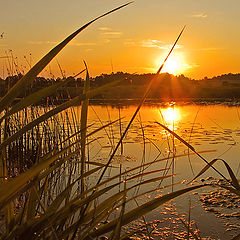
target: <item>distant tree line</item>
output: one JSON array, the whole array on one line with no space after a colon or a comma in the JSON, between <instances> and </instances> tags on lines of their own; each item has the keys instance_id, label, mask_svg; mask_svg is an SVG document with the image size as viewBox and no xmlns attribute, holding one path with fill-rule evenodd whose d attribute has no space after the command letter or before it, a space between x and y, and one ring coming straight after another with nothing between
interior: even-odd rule
<instances>
[{"instance_id":1,"label":"distant tree line","mask_svg":"<svg viewBox=\"0 0 240 240\"><path fill-rule=\"evenodd\" d=\"M158 78L155 83L149 96L150 98L159 99L157 98L166 99L191 98L240 98L240 74L233 74L231 73L211 78L204 77L206 78L199 80L191 79L182 75L176 76L167 73L163 73L158 76L150 73L146 74L134 74L119 72L115 73L109 74L102 74L90 79L91 84L91 88L102 86L113 81L120 80L116 87L106 90L94 98L99 99L124 99L141 98L146 86L152 78L156 77ZM54 79L52 78L37 77L31 85L20 93L18 97L23 97L42 88L50 86L55 83L65 80L69 80L65 87L61 90L60 90L53 96L50 97L53 99L62 99L62 100L74 97L82 93L84 85L84 79L80 77L76 78L70 76L65 79L59 78ZM9 76L5 79L0 79L0 96L3 96L22 76L20 73L19 75Z\"/></svg>"}]
</instances>

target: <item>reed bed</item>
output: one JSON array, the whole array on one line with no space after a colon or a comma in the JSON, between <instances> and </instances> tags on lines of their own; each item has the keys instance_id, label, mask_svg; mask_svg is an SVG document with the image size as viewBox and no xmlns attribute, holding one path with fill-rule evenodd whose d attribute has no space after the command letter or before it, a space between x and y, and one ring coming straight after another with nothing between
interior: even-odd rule
<instances>
[{"instance_id":1,"label":"reed bed","mask_svg":"<svg viewBox=\"0 0 240 240\"><path fill-rule=\"evenodd\" d=\"M97 88L91 89L88 70L85 63L86 78L83 94L59 105L51 105L43 107L32 106L43 98L48 98L58 89L62 89L68 80L64 79L50 87L42 89L27 96L15 104L14 100L22 89L30 85L36 77L61 50L79 33L95 21L130 4L128 3L117 8L91 21L69 36L47 54L0 99L0 117L1 131L0 154L0 172L1 176L0 195L0 209L2 217L0 232L1 239L94 239L107 234L110 239L126 239L136 232L125 234L121 227L141 217L150 212L169 201L188 192L207 186L209 184L204 184L193 186L186 186L185 188L162 195L141 204L137 204L137 199L146 193L138 190L143 186L158 182L160 188L172 187L173 183L168 186L162 186L163 179L172 179L173 173L169 174L170 166L152 171L147 171L148 167L159 162L170 161L173 165L176 155L170 155L165 158L159 158L149 161L145 161L145 153L139 166L123 171L121 165L106 178L106 173L115 167L112 162L117 153L122 154L124 146L123 141L154 83L158 77L153 78L133 115L124 130L120 112L119 119L111 120L107 123L100 122L101 126L95 127L87 122L88 118L89 99L119 82L119 80ZM98 132L108 133L111 150L110 155L106 163L94 162L89 158L88 149L92 142L98 141ZM230 179L222 176L228 184L221 186L239 196L240 189L238 181L229 166L225 161L224 163L230 175ZM165 126L161 125L168 132L183 143L197 155L205 161L207 165L196 177L198 177L211 167L217 171L214 166L218 159L209 162L204 158L189 144L179 136ZM184 28L179 35L163 64L159 67L158 75L181 36ZM82 106L80 116L73 110L73 106L81 103ZM113 124L118 125L120 133L117 137L112 128ZM198 239L188 225L188 238L192 237ZM144 126L141 127L143 141L145 142ZM137 183L133 179L140 179ZM155 188L147 192L155 191Z\"/></svg>"}]
</instances>

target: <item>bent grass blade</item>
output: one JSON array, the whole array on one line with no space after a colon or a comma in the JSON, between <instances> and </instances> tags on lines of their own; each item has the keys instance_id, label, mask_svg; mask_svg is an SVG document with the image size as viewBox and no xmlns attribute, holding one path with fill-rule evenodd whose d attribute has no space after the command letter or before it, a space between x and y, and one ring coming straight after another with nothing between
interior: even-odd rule
<instances>
[{"instance_id":1,"label":"bent grass blade","mask_svg":"<svg viewBox=\"0 0 240 240\"><path fill-rule=\"evenodd\" d=\"M19 94L23 88L27 87L37 76L51 61L71 40L90 25L96 21L114 12L123 8L132 3L133 2L128 3L120 6L94 19L83 26L70 35L68 37L55 47L48 53L37 63L29 70L27 74L22 77L8 92L4 97L0 99L0 113L8 106L10 105Z\"/></svg>"},{"instance_id":2,"label":"bent grass blade","mask_svg":"<svg viewBox=\"0 0 240 240\"><path fill-rule=\"evenodd\" d=\"M151 80L147 87L147 88L137 108L127 126L121 137L116 146L112 154L109 159L107 164L100 176L97 182L98 185L101 181L107 169L116 153L123 140L127 133L132 123L137 115L139 111L146 99L150 91L153 84L156 80L166 62L168 58L172 52L180 38L185 28L186 27L184 27L178 36L176 40L168 54L164 61L160 67L157 72L157 76Z\"/></svg>"}]
</instances>

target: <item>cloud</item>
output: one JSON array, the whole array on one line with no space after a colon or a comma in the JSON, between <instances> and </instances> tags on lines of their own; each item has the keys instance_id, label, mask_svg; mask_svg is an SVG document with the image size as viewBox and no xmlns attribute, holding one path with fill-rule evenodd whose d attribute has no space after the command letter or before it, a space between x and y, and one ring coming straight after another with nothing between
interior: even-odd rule
<instances>
[{"instance_id":1,"label":"cloud","mask_svg":"<svg viewBox=\"0 0 240 240\"><path fill-rule=\"evenodd\" d=\"M110 29L112 28L106 27L99 27L101 28L97 28L102 32L100 33L102 37L111 38L109 39L113 38L119 38L123 33L121 31L117 31ZM107 40L110 41L108 38Z\"/></svg>"},{"instance_id":2,"label":"cloud","mask_svg":"<svg viewBox=\"0 0 240 240\"><path fill-rule=\"evenodd\" d=\"M28 41L28 44L34 45L38 45L47 44L42 41Z\"/></svg>"},{"instance_id":3,"label":"cloud","mask_svg":"<svg viewBox=\"0 0 240 240\"><path fill-rule=\"evenodd\" d=\"M101 31L111 31L111 28L105 27L104 27L97 28Z\"/></svg>"},{"instance_id":4,"label":"cloud","mask_svg":"<svg viewBox=\"0 0 240 240\"><path fill-rule=\"evenodd\" d=\"M121 35L123 33L121 32L115 32L111 31L113 32L105 32L102 34L107 35Z\"/></svg>"},{"instance_id":5,"label":"cloud","mask_svg":"<svg viewBox=\"0 0 240 240\"><path fill-rule=\"evenodd\" d=\"M183 63L183 68L187 70L188 69L197 68L201 66L197 64L189 64L185 63L184 65Z\"/></svg>"},{"instance_id":6,"label":"cloud","mask_svg":"<svg viewBox=\"0 0 240 240\"><path fill-rule=\"evenodd\" d=\"M115 38L120 36L121 34L122 36L122 32L116 31L109 31L101 33L103 35L111 38Z\"/></svg>"},{"instance_id":7,"label":"cloud","mask_svg":"<svg viewBox=\"0 0 240 240\"><path fill-rule=\"evenodd\" d=\"M172 46L171 44L167 44L164 42L159 40L153 39L144 40L137 42L136 42L131 39L126 39L126 41L124 43L125 45L130 46L135 46L147 48L155 48L167 50L171 48ZM182 48L182 45L176 45L175 49L176 48Z\"/></svg>"},{"instance_id":8,"label":"cloud","mask_svg":"<svg viewBox=\"0 0 240 240\"><path fill-rule=\"evenodd\" d=\"M94 46L98 44L91 42L73 42L71 43L70 44L70 45L77 46Z\"/></svg>"},{"instance_id":9,"label":"cloud","mask_svg":"<svg viewBox=\"0 0 240 240\"><path fill-rule=\"evenodd\" d=\"M167 49L165 48L167 47L163 46L163 42L158 40L143 40L141 43L141 47L154 48Z\"/></svg>"},{"instance_id":10,"label":"cloud","mask_svg":"<svg viewBox=\"0 0 240 240\"><path fill-rule=\"evenodd\" d=\"M196 18L207 18L208 17L207 14L203 13L197 13L199 14L195 14L191 15L191 17Z\"/></svg>"},{"instance_id":11,"label":"cloud","mask_svg":"<svg viewBox=\"0 0 240 240\"><path fill-rule=\"evenodd\" d=\"M53 41L28 41L29 44L34 45L47 45L45 44L56 45L60 43L61 42ZM69 45L74 46L92 46L96 45L96 43L90 42L70 42Z\"/></svg>"},{"instance_id":12,"label":"cloud","mask_svg":"<svg viewBox=\"0 0 240 240\"><path fill-rule=\"evenodd\" d=\"M107 44L111 42L111 40L109 39L103 39L102 43L103 42L105 44Z\"/></svg>"}]
</instances>

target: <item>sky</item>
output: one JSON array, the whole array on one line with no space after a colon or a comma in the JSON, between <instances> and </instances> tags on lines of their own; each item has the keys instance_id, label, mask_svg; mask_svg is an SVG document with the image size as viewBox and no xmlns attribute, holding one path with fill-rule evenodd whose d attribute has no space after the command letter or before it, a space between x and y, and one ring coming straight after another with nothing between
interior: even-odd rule
<instances>
[{"instance_id":1,"label":"sky","mask_svg":"<svg viewBox=\"0 0 240 240\"><path fill-rule=\"evenodd\" d=\"M81 33L68 45L58 55L42 73L45 77L62 75L58 63L67 76L75 74L84 69L83 59L87 62L89 72L91 76L120 71L132 73L143 73L156 72L184 25L186 28L177 46L163 71L167 71L176 75L183 74L188 77L198 79L229 73L240 73L240 53L239 49L240 31L239 25L240 21L240 0L135 0L132 4L94 23ZM0 24L0 34L3 33L0 43L0 77L6 77L10 60L1 57L13 56L19 71L25 72L42 57L56 45L75 30L94 18L106 12L127 2L122 0L38 0L0 0L1 5Z\"/></svg>"}]
</instances>

